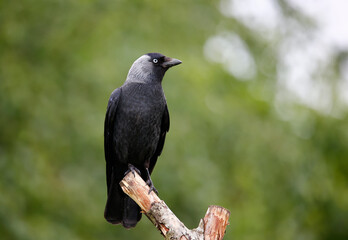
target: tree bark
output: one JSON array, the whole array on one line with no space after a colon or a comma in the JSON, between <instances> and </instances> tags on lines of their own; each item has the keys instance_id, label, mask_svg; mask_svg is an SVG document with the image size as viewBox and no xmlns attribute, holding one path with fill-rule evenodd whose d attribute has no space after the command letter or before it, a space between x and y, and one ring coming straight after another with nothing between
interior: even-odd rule
<instances>
[{"instance_id":1,"label":"tree bark","mask_svg":"<svg viewBox=\"0 0 348 240\"><path fill-rule=\"evenodd\" d=\"M159 229L161 233L166 239L177 240L222 240L227 226L230 213L227 209L213 205L209 207L205 216L200 222L198 227L191 230L186 227L175 215L168 207L153 191L149 193L149 187L139 175L135 172L129 172L120 183L121 189L139 205L143 212L155 226Z\"/></svg>"}]
</instances>

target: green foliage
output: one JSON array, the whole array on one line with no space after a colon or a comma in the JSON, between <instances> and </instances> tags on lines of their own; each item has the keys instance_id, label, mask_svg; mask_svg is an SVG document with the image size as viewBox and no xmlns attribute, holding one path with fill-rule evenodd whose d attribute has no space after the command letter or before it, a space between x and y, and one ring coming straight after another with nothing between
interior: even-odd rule
<instances>
[{"instance_id":1,"label":"green foliage","mask_svg":"<svg viewBox=\"0 0 348 240\"><path fill-rule=\"evenodd\" d=\"M108 224L102 217L106 198L105 169L103 150L103 123L107 100L112 90L122 84L133 61L144 53L156 51L182 60L183 64L168 72L163 83L170 111L171 125L163 153L152 176L160 195L183 222L190 228L196 227L210 204L219 204L231 210L230 222L225 239L348 239L348 233L348 120L346 113L339 118L323 115L300 105L293 109L296 121L285 121L279 118L274 106L274 90L276 83L276 58L272 46L234 20L225 18L219 13L217 1L107 1L47 1L4 1L0 2L0 168L0 239L36 239L162 239L160 235L145 217L135 229L129 230ZM219 65L208 62L203 55L203 46L208 38L216 33L223 23L244 38L263 74L258 74L253 81L241 82L230 75ZM267 50L261 51L268 44Z\"/></svg>"}]
</instances>

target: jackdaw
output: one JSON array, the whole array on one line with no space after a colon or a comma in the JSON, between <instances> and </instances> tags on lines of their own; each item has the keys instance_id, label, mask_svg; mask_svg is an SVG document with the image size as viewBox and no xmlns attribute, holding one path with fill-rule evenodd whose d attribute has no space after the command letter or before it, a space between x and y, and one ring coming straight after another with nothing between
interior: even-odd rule
<instances>
[{"instance_id":1,"label":"jackdaw","mask_svg":"<svg viewBox=\"0 0 348 240\"><path fill-rule=\"evenodd\" d=\"M134 227L141 218L141 211L138 205L121 190L119 183L127 172L137 170L150 187L150 191L156 191L150 177L158 157L162 151L166 135L169 129L169 114L165 97L161 83L165 73L170 67L180 64L180 60L168 57L158 53L150 53L142 56L135 61L130 69L126 80L122 86L114 90L109 98L104 126L104 147L106 163L107 199L104 216L107 221L113 224L121 224L126 228Z\"/></svg>"}]
</instances>

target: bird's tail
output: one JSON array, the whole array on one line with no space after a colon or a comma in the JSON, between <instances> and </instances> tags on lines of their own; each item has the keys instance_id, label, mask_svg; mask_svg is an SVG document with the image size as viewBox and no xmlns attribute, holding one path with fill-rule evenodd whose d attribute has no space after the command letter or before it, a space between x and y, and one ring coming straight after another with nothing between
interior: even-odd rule
<instances>
[{"instance_id":1,"label":"bird's tail","mask_svg":"<svg viewBox=\"0 0 348 240\"><path fill-rule=\"evenodd\" d=\"M130 198L126 195L123 192L118 184L118 181L114 181L111 185L109 190L108 197L104 213L104 216L107 221L113 224L122 224L126 228L130 228L135 227L137 223L141 218L141 210L139 206Z\"/></svg>"},{"instance_id":2,"label":"bird's tail","mask_svg":"<svg viewBox=\"0 0 348 240\"><path fill-rule=\"evenodd\" d=\"M142 216L140 207L129 197L127 196L125 196L124 201L124 209L123 207L124 213L123 211L122 225L126 228L130 228L135 227L138 221L140 221L140 220Z\"/></svg>"}]
</instances>

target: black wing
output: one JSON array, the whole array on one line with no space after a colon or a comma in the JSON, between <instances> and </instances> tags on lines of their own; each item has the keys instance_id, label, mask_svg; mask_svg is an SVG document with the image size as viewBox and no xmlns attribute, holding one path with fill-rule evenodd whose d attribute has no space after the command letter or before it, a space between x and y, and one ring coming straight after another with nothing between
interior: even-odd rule
<instances>
[{"instance_id":1,"label":"black wing","mask_svg":"<svg viewBox=\"0 0 348 240\"><path fill-rule=\"evenodd\" d=\"M155 152L150 161L149 171L150 173L151 174L155 165L157 161L158 155L159 157L162 152L165 140L166 134L169 130L170 124L169 112L166 104L165 109L162 118L161 127L161 131L159 141Z\"/></svg>"},{"instance_id":2,"label":"black wing","mask_svg":"<svg viewBox=\"0 0 348 240\"><path fill-rule=\"evenodd\" d=\"M121 88L116 88L112 93L109 99L105 118L104 127L104 148L106 164L107 187L107 191L109 194L110 185L111 187L112 175L112 165L113 167L115 160L116 162L116 153L114 135L114 128L115 120L117 109L121 94Z\"/></svg>"}]
</instances>

